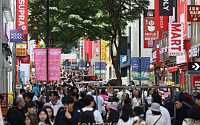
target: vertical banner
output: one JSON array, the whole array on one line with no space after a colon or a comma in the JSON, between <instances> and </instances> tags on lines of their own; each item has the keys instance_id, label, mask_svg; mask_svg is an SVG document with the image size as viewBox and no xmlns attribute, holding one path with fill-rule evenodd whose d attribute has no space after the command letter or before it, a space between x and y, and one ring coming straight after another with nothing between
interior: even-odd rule
<instances>
[{"instance_id":1,"label":"vertical banner","mask_svg":"<svg viewBox=\"0 0 200 125\"><path fill-rule=\"evenodd\" d=\"M53 80L59 81L60 79L60 69L61 53L61 48L49 48L48 51L48 80L51 81L55 81Z\"/></svg>"},{"instance_id":2,"label":"vertical banner","mask_svg":"<svg viewBox=\"0 0 200 125\"><path fill-rule=\"evenodd\" d=\"M183 24L177 23L172 23L170 24L169 25L169 43L168 50L169 56L175 56L182 55L184 53L183 48Z\"/></svg>"},{"instance_id":3,"label":"vertical banner","mask_svg":"<svg viewBox=\"0 0 200 125\"><path fill-rule=\"evenodd\" d=\"M85 54L91 54L92 52L92 41L88 40L85 40Z\"/></svg>"},{"instance_id":4,"label":"vertical banner","mask_svg":"<svg viewBox=\"0 0 200 125\"><path fill-rule=\"evenodd\" d=\"M183 35L184 39L187 38L187 0L177 0L177 22L179 23L183 23Z\"/></svg>"},{"instance_id":5,"label":"vertical banner","mask_svg":"<svg viewBox=\"0 0 200 125\"><path fill-rule=\"evenodd\" d=\"M99 41L95 42L94 40L93 45L93 57L99 56Z\"/></svg>"},{"instance_id":6,"label":"vertical banner","mask_svg":"<svg viewBox=\"0 0 200 125\"><path fill-rule=\"evenodd\" d=\"M101 62L106 62L107 60L106 61L107 57L107 41L103 40L101 40Z\"/></svg>"},{"instance_id":7,"label":"vertical banner","mask_svg":"<svg viewBox=\"0 0 200 125\"><path fill-rule=\"evenodd\" d=\"M173 0L159 0L159 16L172 16L173 14L173 8L172 10L173 6Z\"/></svg>"},{"instance_id":8,"label":"vertical banner","mask_svg":"<svg viewBox=\"0 0 200 125\"><path fill-rule=\"evenodd\" d=\"M38 81L47 81L47 59L46 48L34 48L34 58L35 74L35 80Z\"/></svg>"},{"instance_id":9,"label":"vertical banner","mask_svg":"<svg viewBox=\"0 0 200 125\"><path fill-rule=\"evenodd\" d=\"M133 80L139 80L140 79L140 75L139 62L139 57L132 57L131 59L131 63L133 76Z\"/></svg>"},{"instance_id":10,"label":"vertical banner","mask_svg":"<svg viewBox=\"0 0 200 125\"><path fill-rule=\"evenodd\" d=\"M141 80L149 80L150 74L149 69L150 71L150 57L142 57L141 60Z\"/></svg>"},{"instance_id":11,"label":"vertical banner","mask_svg":"<svg viewBox=\"0 0 200 125\"><path fill-rule=\"evenodd\" d=\"M28 0L16 0L16 29L21 29L23 30L23 34L28 34Z\"/></svg>"},{"instance_id":12,"label":"vertical banner","mask_svg":"<svg viewBox=\"0 0 200 125\"><path fill-rule=\"evenodd\" d=\"M145 27L144 32L144 48L152 48L154 46L155 40L157 37L157 31L155 29L155 22L154 17L146 17L144 20L144 29Z\"/></svg>"},{"instance_id":13,"label":"vertical banner","mask_svg":"<svg viewBox=\"0 0 200 125\"><path fill-rule=\"evenodd\" d=\"M168 16L159 16L159 0L155 0L155 27L156 31L168 31Z\"/></svg>"},{"instance_id":14,"label":"vertical banner","mask_svg":"<svg viewBox=\"0 0 200 125\"><path fill-rule=\"evenodd\" d=\"M100 71L101 71L101 75L105 75L106 73L106 62L95 62L95 73L96 75L100 75ZM101 68L100 66L101 63Z\"/></svg>"}]
</instances>

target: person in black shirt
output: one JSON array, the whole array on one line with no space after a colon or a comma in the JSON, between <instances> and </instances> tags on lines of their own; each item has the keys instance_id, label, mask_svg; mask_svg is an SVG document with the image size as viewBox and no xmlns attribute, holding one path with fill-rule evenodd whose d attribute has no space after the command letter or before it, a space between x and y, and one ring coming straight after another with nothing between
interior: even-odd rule
<instances>
[{"instance_id":1,"label":"person in black shirt","mask_svg":"<svg viewBox=\"0 0 200 125\"><path fill-rule=\"evenodd\" d=\"M62 98L62 102L64 105L65 111L62 111L59 113L58 114L55 121L54 125L78 125L78 124L81 120L81 114L77 111L73 109L74 102L73 98L69 96L66 96Z\"/></svg>"},{"instance_id":2,"label":"person in black shirt","mask_svg":"<svg viewBox=\"0 0 200 125\"><path fill-rule=\"evenodd\" d=\"M83 103L79 101L79 94L75 92L74 91L71 95L74 101L74 104L73 109L75 110L79 110L83 108L84 107Z\"/></svg>"}]
</instances>

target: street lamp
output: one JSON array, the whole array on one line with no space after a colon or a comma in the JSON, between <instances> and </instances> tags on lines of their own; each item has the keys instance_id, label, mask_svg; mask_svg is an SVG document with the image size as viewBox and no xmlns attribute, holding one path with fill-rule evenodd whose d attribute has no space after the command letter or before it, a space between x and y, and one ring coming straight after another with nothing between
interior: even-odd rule
<instances>
[{"instance_id":1,"label":"street lamp","mask_svg":"<svg viewBox=\"0 0 200 125\"><path fill-rule=\"evenodd\" d=\"M139 20L139 71L140 75L139 84L141 87L141 16L129 15L126 16L129 18L138 18Z\"/></svg>"}]
</instances>

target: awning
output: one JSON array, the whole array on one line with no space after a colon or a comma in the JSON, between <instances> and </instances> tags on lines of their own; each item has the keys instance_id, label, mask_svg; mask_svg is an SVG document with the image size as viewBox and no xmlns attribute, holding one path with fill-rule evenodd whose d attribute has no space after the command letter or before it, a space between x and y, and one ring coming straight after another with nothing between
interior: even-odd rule
<instances>
[{"instance_id":1,"label":"awning","mask_svg":"<svg viewBox=\"0 0 200 125\"><path fill-rule=\"evenodd\" d=\"M183 66L187 66L187 63L182 63L184 64L180 64L173 67L168 68L168 72L171 72L169 73L173 72L178 71L179 68Z\"/></svg>"}]
</instances>

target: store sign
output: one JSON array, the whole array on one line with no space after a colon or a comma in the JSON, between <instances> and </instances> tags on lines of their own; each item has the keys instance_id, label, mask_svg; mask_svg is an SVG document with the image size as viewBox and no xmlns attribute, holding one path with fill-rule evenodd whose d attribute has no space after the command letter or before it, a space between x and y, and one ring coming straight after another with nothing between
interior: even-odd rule
<instances>
[{"instance_id":1,"label":"store sign","mask_svg":"<svg viewBox=\"0 0 200 125\"><path fill-rule=\"evenodd\" d=\"M173 14L173 8L172 10L173 4L173 0L159 0L159 16L172 16Z\"/></svg>"},{"instance_id":2,"label":"store sign","mask_svg":"<svg viewBox=\"0 0 200 125\"><path fill-rule=\"evenodd\" d=\"M200 62L188 62L188 74L199 74L200 72Z\"/></svg>"},{"instance_id":3,"label":"store sign","mask_svg":"<svg viewBox=\"0 0 200 125\"><path fill-rule=\"evenodd\" d=\"M169 48L168 50L169 56L173 56L182 55L183 53L183 25L179 23L173 23L169 24Z\"/></svg>"},{"instance_id":4,"label":"store sign","mask_svg":"<svg viewBox=\"0 0 200 125\"><path fill-rule=\"evenodd\" d=\"M187 5L187 12L188 16L187 21L194 22L200 22L200 5Z\"/></svg>"},{"instance_id":5,"label":"store sign","mask_svg":"<svg viewBox=\"0 0 200 125\"><path fill-rule=\"evenodd\" d=\"M103 40L101 40L101 62L107 62L107 41Z\"/></svg>"},{"instance_id":6,"label":"store sign","mask_svg":"<svg viewBox=\"0 0 200 125\"><path fill-rule=\"evenodd\" d=\"M200 53L200 47L194 47L196 48L191 48L189 51L189 58L198 57L199 57Z\"/></svg>"},{"instance_id":7,"label":"store sign","mask_svg":"<svg viewBox=\"0 0 200 125\"><path fill-rule=\"evenodd\" d=\"M157 37L157 31L155 29L155 21L154 17L146 17L144 21L144 29L145 27L144 32L144 48L152 48L154 46L155 40Z\"/></svg>"},{"instance_id":8,"label":"store sign","mask_svg":"<svg viewBox=\"0 0 200 125\"><path fill-rule=\"evenodd\" d=\"M22 58L18 59L22 62L21 63L25 64L29 64L30 62L30 55L27 55L26 58Z\"/></svg>"},{"instance_id":9,"label":"store sign","mask_svg":"<svg viewBox=\"0 0 200 125\"><path fill-rule=\"evenodd\" d=\"M25 58L27 55L27 44L25 43L17 43L16 46L16 57L21 57Z\"/></svg>"},{"instance_id":10,"label":"store sign","mask_svg":"<svg viewBox=\"0 0 200 125\"><path fill-rule=\"evenodd\" d=\"M153 64L159 63L159 48L157 48L153 50L152 54Z\"/></svg>"},{"instance_id":11,"label":"store sign","mask_svg":"<svg viewBox=\"0 0 200 125\"><path fill-rule=\"evenodd\" d=\"M184 49L184 54L176 57L176 64L178 64L187 63L187 59L186 52Z\"/></svg>"},{"instance_id":12,"label":"store sign","mask_svg":"<svg viewBox=\"0 0 200 125\"><path fill-rule=\"evenodd\" d=\"M16 3L16 29L21 29L23 30L23 34L28 34L28 0L17 0Z\"/></svg>"},{"instance_id":13,"label":"store sign","mask_svg":"<svg viewBox=\"0 0 200 125\"><path fill-rule=\"evenodd\" d=\"M158 31L168 31L168 16L160 16L159 13L159 0L155 0L155 30Z\"/></svg>"},{"instance_id":14,"label":"store sign","mask_svg":"<svg viewBox=\"0 0 200 125\"><path fill-rule=\"evenodd\" d=\"M21 30L10 30L10 42L21 43L23 43L23 31Z\"/></svg>"}]
</instances>

